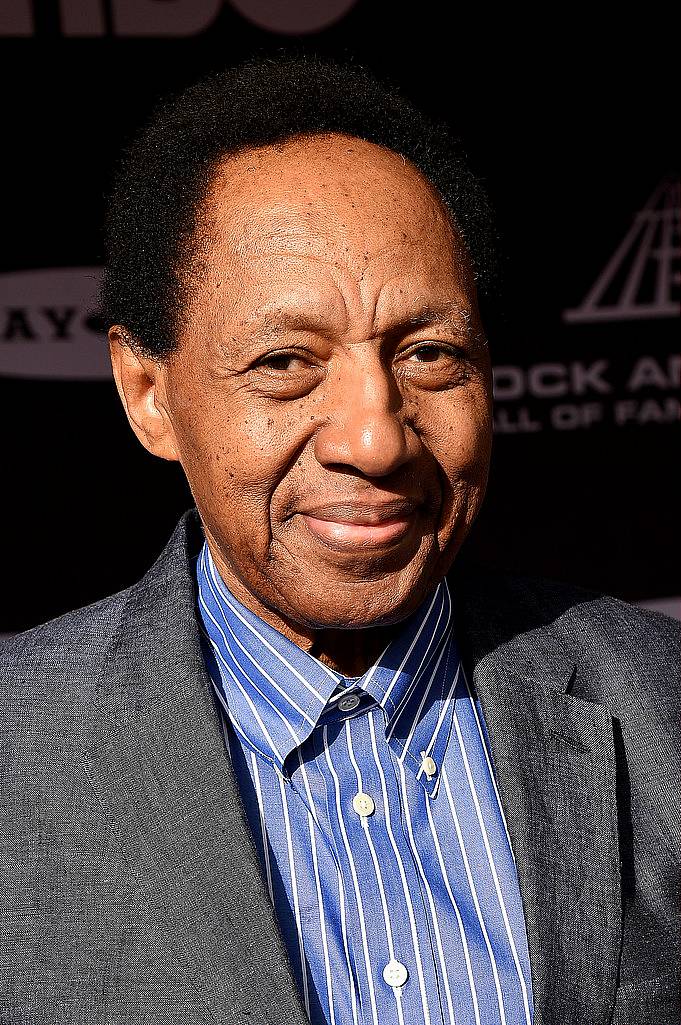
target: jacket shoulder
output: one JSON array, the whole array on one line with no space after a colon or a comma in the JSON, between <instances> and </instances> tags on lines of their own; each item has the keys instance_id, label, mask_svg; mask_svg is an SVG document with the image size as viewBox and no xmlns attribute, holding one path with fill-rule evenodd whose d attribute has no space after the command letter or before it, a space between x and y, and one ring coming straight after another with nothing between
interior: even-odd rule
<instances>
[{"instance_id":1,"label":"jacket shoulder","mask_svg":"<svg viewBox=\"0 0 681 1025\"><path fill-rule=\"evenodd\" d=\"M601 592L549 579L538 577L504 575L494 578L493 586L504 605L518 610L518 615L526 618L531 629L533 619L543 622L548 621L567 636L573 633L578 640L603 635L619 638L627 648L626 639L630 638L636 642L648 640L664 645L677 645L681 636L681 622L663 614L631 603Z\"/></svg>"},{"instance_id":2,"label":"jacket shoulder","mask_svg":"<svg viewBox=\"0 0 681 1025\"><path fill-rule=\"evenodd\" d=\"M638 606L609 595L544 579L516 578L512 584L515 599L537 609L555 609L554 629L582 650L598 649L605 655L610 648L617 652L618 659L631 659L635 662L661 656L671 657L678 663L681 653L681 622L659 612Z\"/></svg>"},{"instance_id":3,"label":"jacket shoulder","mask_svg":"<svg viewBox=\"0 0 681 1025\"><path fill-rule=\"evenodd\" d=\"M122 612L128 602L132 586L87 605L67 612L48 621L3 639L0 643L0 688L5 690L18 680L59 680L83 673L90 677L99 658L103 657L120 623Z\"/></svg>"},{"instance_id":4,"label":"jacket shoulder","mask_svg":"<svg viewBox=\"0 0 681 1025\"><path fill-rule=\"evenodd\" d=\"M515 659L519 657L541 661L543 653L561 653L579 667L579 689L587 699L607 703L613 706L650 707L652 694L669 712L681 705L681 622L658 612L639 607L606 594L543 578L485 573L463 576L460 582L460 592L455 598L464 632L470 636L479 657L492 652Z\"/></svg>"}]
</instances>

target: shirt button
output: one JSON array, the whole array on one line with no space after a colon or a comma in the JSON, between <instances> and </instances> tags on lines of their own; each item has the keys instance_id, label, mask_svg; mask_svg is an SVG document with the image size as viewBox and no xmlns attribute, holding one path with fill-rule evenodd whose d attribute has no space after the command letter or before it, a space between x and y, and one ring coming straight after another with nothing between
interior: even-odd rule
<instances>
[{"instance_id":1,"label":"shirt button","mask_svg":"<svg viewBox=\"0 0 681 1025\"><path fill-rule=\"evenodd\" d=\"M353 797L352 805L355 812L361 816L367 816L373 814L375 810L375 804L372 798L367 794L360 792Z\"/></svg>"},{"instance_id":2,"label":"shirt button","mask_svg":"<svg viewBox=\"0 0 681 1025\"><path fill-rule=\"evenodd\" d=\"M351 711L358 707L361 698L355 694L351 694L339 700L338 707L343 711Z\"/></svg>"},{"instance_id":3,"label":"shirt button","mask_svg":"<svg viewBox=\"0 0 681 1025\"><path fill-rule=\"evenodd\" d=\"M383 968L383 978L386 983L391 986L402 986L407 981L409 973L406 967L400 961L392 960Z\"/></svg>"},{"instance_id":4,"label":"shirt button","mask_svg":"<svg viewBox=\"0 0 681 1025\"><path fill-rule=\"evenodd\" d=\"M428 756L424 758L421 764L421 767L429 779L435 775L437 771L437 766L433 758Z\"/></svg>"}]
</instances>

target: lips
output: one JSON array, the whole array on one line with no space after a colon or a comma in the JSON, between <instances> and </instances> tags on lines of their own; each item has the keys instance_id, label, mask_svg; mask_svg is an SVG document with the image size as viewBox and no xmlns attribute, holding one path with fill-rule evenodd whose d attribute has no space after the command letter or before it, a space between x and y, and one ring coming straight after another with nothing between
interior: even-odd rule
<instances>
[{"instance_id":1,"label":"lips","mask_svg":"<svg viewBox=\"0 0 681 1025\"><path fill-rule=\"evenodd\" d=\"M317 504L299 512L308 529L316 538L331 547L346 550L358 545L362 547L382 547L404 539L416 522L419 503L413 499L401 498L381 503L339 502Z\"/></svg>"}]
</instances>

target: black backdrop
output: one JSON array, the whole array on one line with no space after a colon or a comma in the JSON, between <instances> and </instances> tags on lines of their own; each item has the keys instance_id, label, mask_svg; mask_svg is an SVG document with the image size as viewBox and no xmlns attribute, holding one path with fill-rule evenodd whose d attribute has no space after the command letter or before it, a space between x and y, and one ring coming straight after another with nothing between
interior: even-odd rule
<instances>
[{"instance_id":1,"label":"black backdrop","mask_svg":"<svg viewBox=\"0 0 681 1025\"><path fill-rule=\"evenodd\" d=\"M0 412L4 445L2 535L4 582L0 631L17 631L128 585L148 567L191 498L178 466L156 460L142 449L127 425L107 364L105 340L89 317L100 263L104 198L117 154L160 95L245 56L290 48L355 59L396 81L413 101L453 126L493 198L503 241L506 286L485 314L496 368L497 429L491 483L483 513L468 544L468 556L490 565L576 582L635 601L662 602L670 612L678 608L676 443L679 417L679 166L674 40L660 10L649 4L637 24L596 22L598 7L548 15L424 3L402 6L377 0L232 0L52 0L4 0L0 13L0 70L3 86L3 227L0 251Z\"/></svg>"}]
</instances>

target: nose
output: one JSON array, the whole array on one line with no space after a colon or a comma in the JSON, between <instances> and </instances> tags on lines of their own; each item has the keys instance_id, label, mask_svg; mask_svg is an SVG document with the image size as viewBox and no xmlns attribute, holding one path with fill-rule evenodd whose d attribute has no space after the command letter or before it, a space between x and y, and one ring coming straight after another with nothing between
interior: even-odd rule
<instances>
[{"instance_id":1,"label":"nose","mask_svg":"<svg viewBox=\"0 0 681 1025\"><path fill-rule=\"evenodd\" d=\"M404 422L402 415L402 397L390 369L383 366L378 355L374 354L368 358L358 357L331 376L326 397L327 408L324 425L317 433L315 441L315 457L325 467L349 467L367 476L386 476L397 470L414 456L420 444L412 428Z\"/></svg>"}]
</instances>

